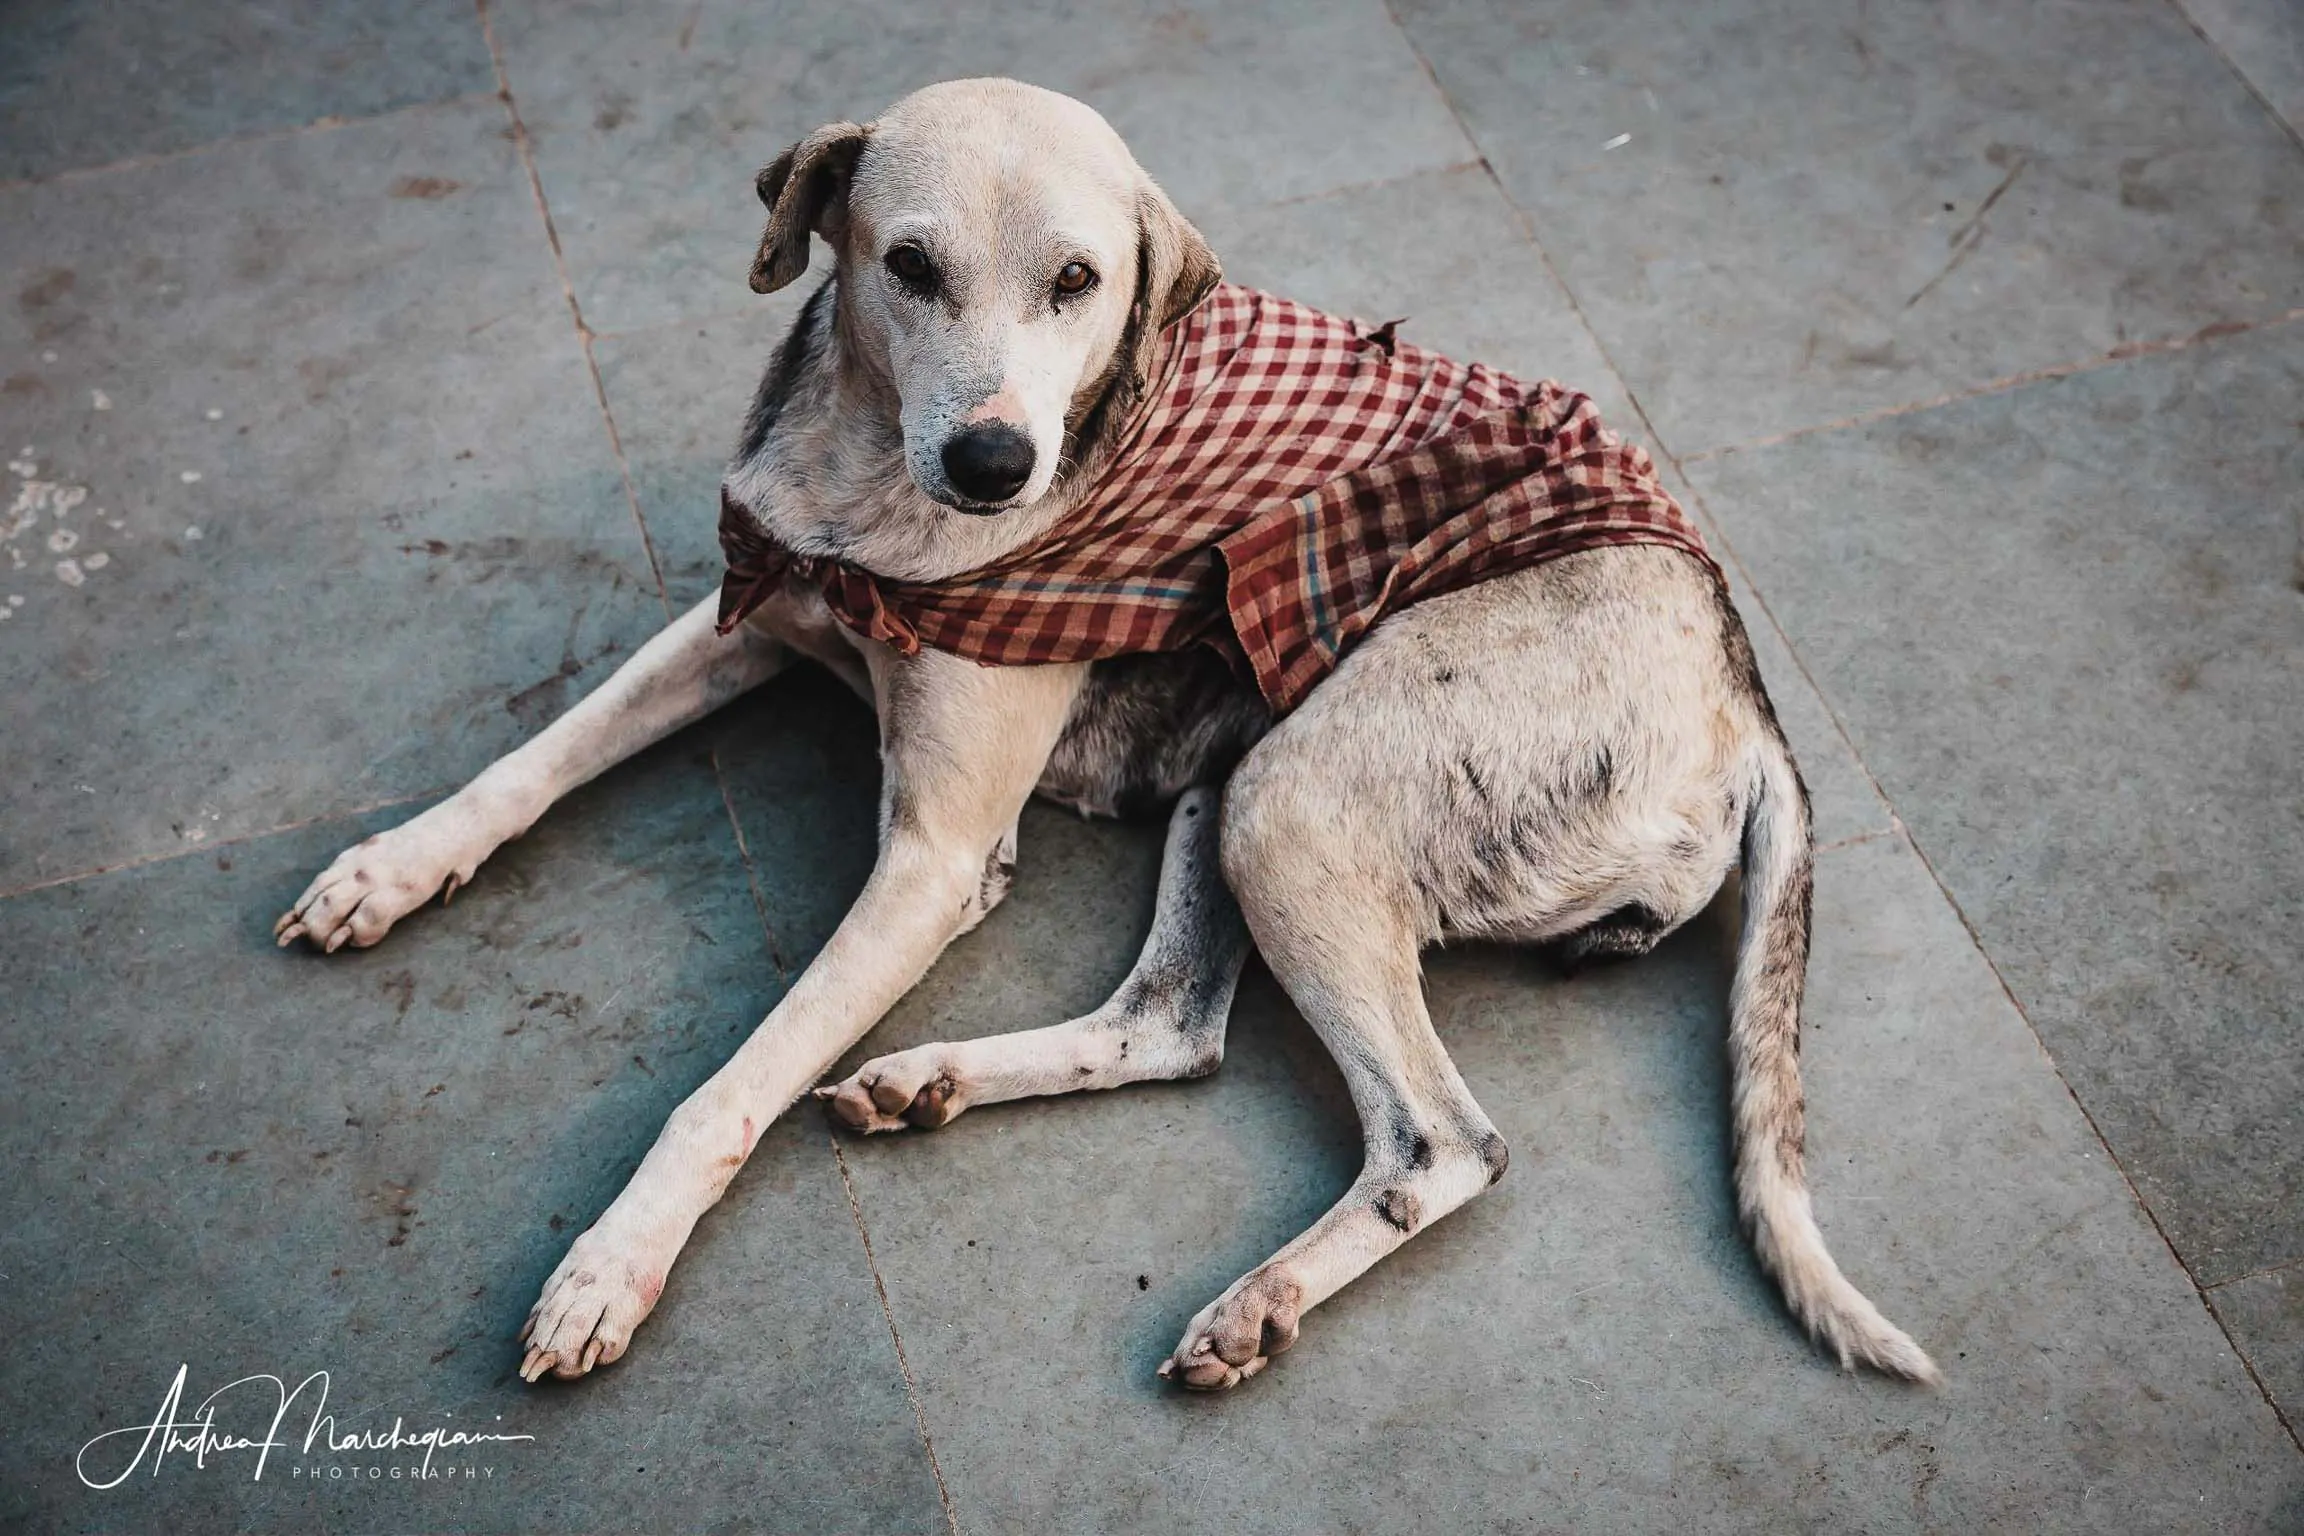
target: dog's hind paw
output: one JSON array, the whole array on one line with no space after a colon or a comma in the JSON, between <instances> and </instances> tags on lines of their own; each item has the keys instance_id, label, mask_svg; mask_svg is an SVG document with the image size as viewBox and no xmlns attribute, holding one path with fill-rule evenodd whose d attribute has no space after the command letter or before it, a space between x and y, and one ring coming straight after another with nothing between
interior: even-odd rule
<instances>
[{"instance_id":1,"label":"dog's hind paw","mask_svg":"<svg viewBox=\"0 0 2304 1536\"><path fill-rule=\"evenodd\" d=\"M1262 1371L1274 1356L1292 1346L1299 1336L1302 1286L1275 1263L1252 1272L1206 1308L1191 1323L1174 1353L1158 1367L1158 1375L1195 1391L1225 1390Z\"/></svg>"},{"instance_id":2,"label":"dog's hind paw","mask_svg":"<svg viewBox=\"0 0 2304 1536\"><path fill-rule=\"evenodd\" d=\"M818 1087L814 1092L840 1122L854 1130L869 1133L915 1127L932 1129L948 1123L968 1106L960 1082L936 1046L924 1046L869 1061L845 1081Z\"/></svg>"}]
</instances>

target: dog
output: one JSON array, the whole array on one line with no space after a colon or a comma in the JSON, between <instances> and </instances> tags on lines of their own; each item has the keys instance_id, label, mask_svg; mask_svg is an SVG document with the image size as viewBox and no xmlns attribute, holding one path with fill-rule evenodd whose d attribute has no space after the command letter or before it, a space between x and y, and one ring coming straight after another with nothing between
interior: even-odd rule
<instances>
[{"instance_id":1,"label":"dog","mask_svg":"<svg viewBox=\"0 0 2304 1536\"><path fill-rule=\"evenodd\" d=\"M1805 1185L1798 1029L1809 941L1812 850L1807 795L1716 567L1669 541L1603 542L1391 605L1311 678L1277 694L1207 644L983 666L881 608L880 583L932 605L950 584L1061 534L1129 455L1174 336L1221 282L1216 257L1100 116L1081 103L1013 81L957 81L918 91L868 125L828 124L759 174L769 215L751 281L763 293L797 280L819 235L837 261L770 363L722 485L732 565L748 537L768 539L784 563L679 617L567 714L439 805L342 853L275 925L279 943L369 946L433 895L446 897L568 790L804 659L821 663L877 709L884 765L876 868L837 930L756 1032L675 1112L622 1193L566 1253L521 1330L523 1378L576 1378L623 1355L699 1217L719 1199L771 1120L798 1100L1009 889L1020 809L1034 792L1097 816L1165 808L1169 827L1152 928L1135 968L1101 1009L1052 1027L902 1050L815 1091L859 1132L937 1126L986 1103L1214 1072L1238 975L1253 947L1340 1064L1364 1129L1363 1170L1332 1210L1199 1311L1159 1374L1196 1390L1234 1387L1296 1341L1304 1313L1505 1174L1508 1149L1435 1035L1420 988L1422 947L1459 936L1551 945L1573 959L1639 955L1706 906L1739 861L1745 912L1729 1006L1734 1178L1742 1221L1794 1317L1842 1364L1933 1382L1936 1366L1845 1278L1825 1248ZM1389 327L1349 335L1380 374L1395 346Z\"/></svg>"}]
</instances>

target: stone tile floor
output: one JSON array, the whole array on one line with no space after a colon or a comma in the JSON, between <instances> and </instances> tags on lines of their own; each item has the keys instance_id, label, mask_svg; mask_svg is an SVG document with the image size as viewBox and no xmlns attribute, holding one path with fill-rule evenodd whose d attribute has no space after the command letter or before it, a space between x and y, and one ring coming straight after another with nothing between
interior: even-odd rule
<instances>
[{"instance_id":1,"label":"stone tile floor","mask_svg":"<svg viewBox=\"0 0 2304 1536\"><path fill-rule=\"evenodd\" d=\"M2278 0L1633 3L743 5L736 0L265 7L92 0L0 8L0 490L0 1146L15 1174L0 1213L0 1524L28 1530L2296 1531L2304 1528L2304 910L2304 14ZM826 935L868 867L876 759L870 719L828 680L796 674L606 777L377 950L325 959L271 949L269 919L335 849L463 780L595 682L713 577L712 487L746 391L798 296L750 296L751 171L801 132L943 75L1014 72L1101 106L1245 280L1383 319L1427 343L1580 384L1656 452L1720 545L1819 804L1818 932L1807 1045L1815 1186L1835 1252L1949 1370L1934 1394L1838 1375L1794 1335L1737 1236L1722 1163L1723 912L1638 965L1561 981L1524 954L1471 948L1431 958L1434 1016L1516 1153L1510 1179L1321 1310L1274 1372L1218 1400L1161 1391L1150 1369L1197 1306L1347 1183L1358 1143L1339 1077L1268 979L1244 985L1225 1070L1205 1082L977 1112L936 1135L849 1141L795 1112L704 1226L630 1358L578 1386L522 1387L509 1336L566 1241ZM1055 1020L1098 1002L1135 953L1159 837L1033 810L1017 894L882 1025L870 1048ZM326 1371L339 1433L441 1424L528 1435L414 1480L411 1454L176 1457L99 1492L74 1473L83 1444L151 1418L179 1365L192 1402L239 1376ZM78 1466L105 1482L134 1445L110 1439Z\"/></svg>"}]
</instances>

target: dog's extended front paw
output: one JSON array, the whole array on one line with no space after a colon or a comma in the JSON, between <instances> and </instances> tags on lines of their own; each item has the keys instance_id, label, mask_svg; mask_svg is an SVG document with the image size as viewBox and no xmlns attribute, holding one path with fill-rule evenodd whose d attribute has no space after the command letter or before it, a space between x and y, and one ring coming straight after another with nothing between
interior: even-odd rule
<instances>
[{"instance_id":1,"label":"dog's extended front paw","mask_svg":"<svg viewBox=\"0 0 2304 1536\"><path fill-rule=\"evenodd\" d=\"M298 901L275 924L276 941L284 947L300 937L331 954L348 943L361 948L378 943L398 920L437 895L447 895L466 882L496 844L480 836L471 815L451 799L402 825L372 836L344 851L312 881Z\"/></svg>"},{"instance_id":2,"label":"dog's extended front paw","mask_svg":"<svg viewBox=\"0 0 2304 1536\"><path fill-rule=\"evenodd\" d=\"M967 1095L942 1046L928 1045L874 1059L844 1081L816 1088L815 1096L828 1102L832 1113L849 1128L868 1133L913 1127L934 1128L947 1124L967 1107Z\"/></svg>"},{"instance_id":3,"label":"dog's extended front paw","mask_svg":"<svg viewBox=\"0 0 2304 1536\"><path fill-rule=\"evenodd\" d=\"M612 1363L624 1353L634 1332L660 1297L671 1255L657 1252L657 1245L606 1234L600 1224L581 1235L546 1284L518 1337L528 1345L519 1374L533 1384L548 1371L562 1379L580 1378L598 1364Z\"/></svg>"},{"instance_id":4,"label":"dog's extended front paw","mask_svg":"<svg viewBox=\"0 0 2304 1536\"><path fill-rule=\"evenodd\" d=\"M1273 1357L1297 1342L1303 1286L1276 1263L1250 1273L1195 1317L1172 1356L1159 1366L1158 1375L1197 1391L1225 1390L1262 1371Z\"/></svg>"}]
</instances>

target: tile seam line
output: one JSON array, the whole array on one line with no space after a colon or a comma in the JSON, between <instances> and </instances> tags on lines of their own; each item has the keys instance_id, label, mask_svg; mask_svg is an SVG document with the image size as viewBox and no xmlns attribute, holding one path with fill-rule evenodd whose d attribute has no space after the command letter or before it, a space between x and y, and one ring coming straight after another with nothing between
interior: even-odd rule
<instances>
[{"instance_id":1,"label":"tile seam line","mask_svg":"<svg viewBox=\"0 0 2304 1536\"><path fill-rule=\"evenodd\" d=\"M1460 132L1476 151L1492 185L1513 211L1523 237L1564 297L1646 430L1672 466L1780 640L1798 672L1819 701L1857 766L1890 814L1892 822L1970 938L1970 942L2117 1173L2199 1301L2299 1454L2304 1456L2304 1435L2288 1420L2255 1365L2216 1310L2208 1294L2073 1087L1982 940L1982 936L1946 884L1857 747L1837 709L1833 707L1698 489L1666 442L1534 230L1532 220L1502 182L1489 157L1431 63L1394 10L1395 0L1383 0L1385 11L1456 120Z\"/></svg>"},{"instance_id":2,"label":"tile seam line","mask_svg":"<svg viewBox=\"0 0 2304 1536\"><path fill-rule=\"evenodd\" d=\"M334 821L350 819L446 796L457 787L454 783L435 786L419 792L328 811L284 823L257 828L192 847L138 856L46 877L0 891L0 901L118 873L201 856Z\"/></svg>"},{"instance_id":3,"label":"tile seam line","mask_svg":"<svg viewBox=\"0 0 2304 1536\"><path fill-rule=\"evenodd\" d=\"M779 984L788 987L792 979L792 973L769 918L764 892L733 799L718 748L714 747L708 754L724 810L729 819L739 857L767 946L769 957L777 973Z\"/></svg>"},{"instance_id":4,"label":"tile seam line","mask_svg":"<svg viewBox=\"0 0 2304 1536\"><path fill-rule=\"evenodd\" d=\"M949 1531L958 1536L959 1528L954 1507L941 1469L915 1379L904 1350L890 1299L872 1247L865 1217L837 1133L828 1129L825 1133L867 1261L875 1289L890 1334L900 1372Z\"/></svg>"},{"instance_id":5,"label":"tile seam line","mask_svg":"<svg viewBox=\"0 0 2304 1536\"><path fill-rule=\"evenodd\" d=\"M2184 0L2169 0L2169 6L2208 50L2214 54L2241 86L2300 151L2304 151L2304 128L2291 122L2196 18Z\"/></svg>"},{"instance_id":6,"label":"tile seam line","mask_svg":"<svg viewBox=\"0 0 2304 1536\"><path fill-rule=\"evenodd\" d=\"M598 363L594 334L585 320L541 179L532 143L512 90L508 68L492 26L487 0L474 0L475 13L499 83L498 97L506 113L518 156L530 185L554 265L569 311L601 418L667 623L676 617L659 555L638 497L636 485ZM790 982L791 972L768 914L764 893L735 807L731 787L718 750L708 752L709 764L771 961L782 984Z\"/></svg>"},{"instance_id":7,"label":"tile seam line","mask_svg":"<svg viewBox=\"0 0 2304 1536\"><path fill-rule=\"evenodd\" d=\"M1745 441L1672 456L1676 465L1714 462L1738 454L1762 450L1820 434L1858 428L1909 415L1930 412L2032 386L2088 374L2142 359L2185 351L2228 339L2276 329L2304 319L2304 306L2245 321L2218 321L2184 334L2122 345L2098 356L2002 376L1964 390L1949 392L1922 400L1886 406Z\"/></svg>"},{"instance_id":8,"label":"tile seam line","mask_svg":"<svg viewBox=\"0 0 2304 1536\"><path fill-rule=\"evenodd\" d=\"M498 97L510 125L515 150L530 185L555 270L564 295L613 456L617 464L631 515L643 546L667 621L673 616L662 564L641 509L636 487L595 355L593 335L586 323L542 182L532 141L519 110L509 77L508 67L494 32L487 0L474 0L475 14L498 81Z\"/></svg>"},{"instance_id":9,"label":"tile seam line","mask_svg":"<svg viewBox=\"0 0 2304 1536\"><path fill-rule=\"evenodd\" d=\"M2260 1279L2292 1270L2304 1270L2304 1255L2279 1261L2263 1267L2213 1282L2203 1287L2205 1291L2211 1292L2252 1280Z\"/></svg>"},{"instance_id":10,"label":"tile seam line","mask_svg":"<svg viewBox=\"0 0 2304 1536\"><path fill-rule=\"evenodd\" d=\"M174 149L153 151L89 165L66 167L43 175L0 179L0 193L32 190L106 175L152 168L218 150L266 143L311 134L329 133L448 108L478 104L498 94L490 91L474 91L401 105L354 116L329 114L303 121L227 135Z\"/></svg>"}]
</instances>

